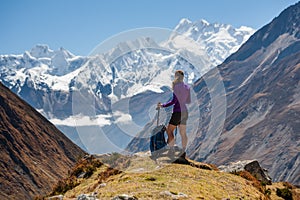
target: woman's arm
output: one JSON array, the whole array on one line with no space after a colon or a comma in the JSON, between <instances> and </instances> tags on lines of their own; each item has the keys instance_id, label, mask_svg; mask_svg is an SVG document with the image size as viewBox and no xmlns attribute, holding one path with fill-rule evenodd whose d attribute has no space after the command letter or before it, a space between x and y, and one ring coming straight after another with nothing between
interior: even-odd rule
<instances>
[{"instance_id":1,"label":"woman's arm","mask_svg":"<svg viewBox=\"0 0 300 200\"><path fill-rule=\"evenodd\" d=\"M168 107L177 103L178 100L175 94L173 92L173 96L172 100L164 104L162 104L162 107Z\"/></svg>"}]
</instances>

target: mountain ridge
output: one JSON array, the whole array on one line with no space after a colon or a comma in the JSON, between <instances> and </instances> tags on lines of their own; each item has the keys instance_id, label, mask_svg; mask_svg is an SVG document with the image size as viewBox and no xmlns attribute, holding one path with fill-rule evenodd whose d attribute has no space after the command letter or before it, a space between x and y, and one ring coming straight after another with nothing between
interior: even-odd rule
<instances>
[{"instance_id":1,"label":"mountain ridge","mask_svg":"<svg viewBox=\"0 0 300 200\"><path fill-rule=\"evenodd\" d=\"M215 157L223 158L223 161L218 160L217 163L225 162L253 157L260 158L261 164L270 169L271 176L278 180L286 180L294 183L299 184L299 171L297 171L297 161L299 149L298 124L297 118L299 111L296 95L296 90L299 86L299 48L292 48L299 43L299 27L293 25L299 23L300 9L300 2L283 11L278 17L251 36L249 40L235 53L227 59L223 64L217 67L224 79L225 88L227 92L227 105L225 126L220 139L214 150L205 160L208 162L213 161ZM278 28L284 21L286 28L282 29ZM264 156L264 152L269 152L272 151L272 156L268 154ZM227 152L225 156L223 152ZM287 21L291 23L285 23Z\"/></svg>"}]
</instances>

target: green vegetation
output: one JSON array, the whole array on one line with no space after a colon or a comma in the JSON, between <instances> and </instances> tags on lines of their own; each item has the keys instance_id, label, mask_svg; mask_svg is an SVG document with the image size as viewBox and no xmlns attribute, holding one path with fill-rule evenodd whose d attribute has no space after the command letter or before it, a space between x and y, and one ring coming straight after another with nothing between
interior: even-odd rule
<instances>
[{"instance_id":1,"label":"green vegetation","mask_svg":"<svg viewBox=\"0 0 300 200\"><path fill-rule=\"evenodd\" d=\"M281 197L286 200L293 200L292 193L290 189L286 188L281 188L283 189L277 188L276 193L279 197Z\"/></svg>"}]
</instances>

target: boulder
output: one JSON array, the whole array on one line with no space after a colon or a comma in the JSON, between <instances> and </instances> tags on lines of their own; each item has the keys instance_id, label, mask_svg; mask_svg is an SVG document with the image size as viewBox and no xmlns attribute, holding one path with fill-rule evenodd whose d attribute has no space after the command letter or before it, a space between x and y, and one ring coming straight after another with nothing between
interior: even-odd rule
<instances>
[{"instance_id":1,"label":"boulder","mask_svg":"<svg viewBox=\"0 0 300 200\"><path fill-rule=\"evenodd\" d=\"M268 171L260 166L258 161L254 161L249 163L244 166L244 169L250 173L256 178L260 181L267 184L271 184L272 183L272 179L271 178L268 174Z\"/></svg>"},{"instance_id":2,"label":"boulder","mask_svg":"<svg viewBox=\"0 0 300 200\"><path fill-rule=\"evenodd\" d=\"M244 170L247 171L258 180L266 184L272 184L272 180L270 176L268 175L268 171L260 166L259 162L256 160L247 160L243 161L233 162L228 165L223 165L218 167L221 171L230 173L242 171Z\"/></svg>"},{"instance_id":3,"label":"boulder","mask_svg":"<svg viewBox=\"0 0 300 200\"><path fill-rule=\"evenodd\" d=\"M98 200L96 196L96 194L82 194L78 196L77 199L78 200Z\"/></svg>"}]
</instances>

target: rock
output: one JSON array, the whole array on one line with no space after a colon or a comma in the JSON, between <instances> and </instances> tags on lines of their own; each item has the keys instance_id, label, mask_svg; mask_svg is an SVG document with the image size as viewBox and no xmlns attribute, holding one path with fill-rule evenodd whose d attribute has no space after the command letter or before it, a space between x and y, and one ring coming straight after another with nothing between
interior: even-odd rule
<instances>
[{"instance_id":1,"label":"rock","mask_svg":"<svg viewBox=\"0 0 300 200\"><path fill-rule=\"evenodd\" d=\"M82 194L78 196L77 199L78 200L98 200L96 196L96 194Z\"/></svg>"},{"instance_id":2,"label":"rock","mask_svg":"<svg viewBox=\"0 0 300 200\"><path fill-rule=\"evenodd\" d=\"M173 199L187 198L189 196L185 194L181 192L180 191L177 195L177 192L176 194L169 191L164 191L160 193L161 196L166 197L171 197Z\"/></svg>"},{"instance_id":3,"label":"rock","mask_svg":"<svg viewBox=\"0 0 300 200\"><path fill-rule=\"evenodd\" d=\"M218 169L224 172L230 173L233 172L243 171L244 170L244 166L249 163L255 161L253 160L244 160L246 161L242 161L232 162L228 164L230 165L222 165L218 167Z\"/></svg>"},{"instance_id":4,"label":"rock","mask_svg":"<svg viewBox=\"0 0 300 200\"><path fill-rule=\"evenodd\" d=\"M84 172L80 173L77 177L78 178L84 178L86 174L86 172Z\"/></svg>"},{"instance_id":5,"label":"rock","mask_svg":"<svg viewBox=\"0 0 300 200\"><path fill-rule=\"evenodd\" d=\"M57 196L52 196L47 199L48 200L63 200L63 197L65 196L61 195L55 195Z\"/></svg>"},{"instance_id":6,"label":"rock","mask_svg":"<svg viewBox=\"0 0 300 200\"><path fill-rule=\"evenodd\" d=\"M112 200L138 200L138 198L134 196L130 196L126 194L121 194L123 195L119 195L112 198Z\"/></svg>"},{"instance_id":7,"label":"rock","mask_svg":"<svg viewBox=\"0 0 300 200\"><path fill-rule=\"evenodd\" d=\"M247 171L253 176L260 181L267 184L271 184L272 182L272 180L268 174L267 170L262 168L257 160L246 160L244 161L240 161L233 163L228 164L230 165L223 165L218 167L221 171L230 173L235 172L243 171L243 170Z\"/></svg>"},{"instance_id":8,"label":"rock","mask_svg":"<svg viewBox=\"0 0 300 200\"><path fill-rule=\"evenodd\" d=\"M258 162L259 161L254 161L249 163L244 166L244 169L249 172L256 178L260 181L267 184L271 184L272 182L272 180L268 174L267 170L262 168L261 167Z\"/></svg>"},{"instance_id":9,"label":"rock","mask_svg":"<svg viewBox=\"0 0 300 200\"><path fill-rule=\"evenodd\" d=\"M107 184L106 183L102 183L98 186L101 188L106 187Z\"/></svg>"}]
</instances>

